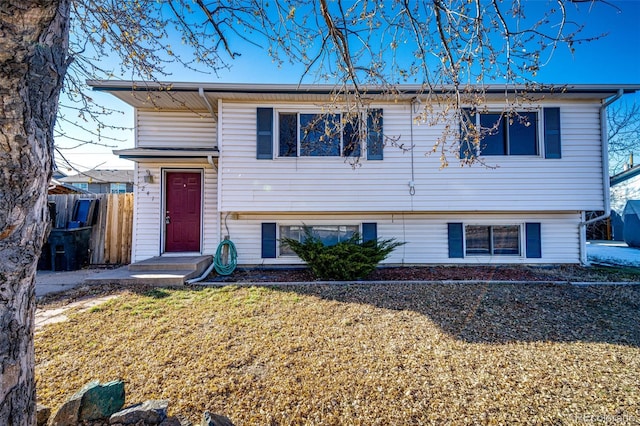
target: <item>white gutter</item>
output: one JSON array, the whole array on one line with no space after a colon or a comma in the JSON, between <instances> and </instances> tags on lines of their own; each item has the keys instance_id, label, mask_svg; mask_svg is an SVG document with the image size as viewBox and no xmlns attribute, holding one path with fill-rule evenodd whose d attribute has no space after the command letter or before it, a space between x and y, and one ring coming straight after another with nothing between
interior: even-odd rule
<instances>
[{"instance_id":1,"label":"white gutter","mask_svg":"<svg viewBox=\"0 0 640 426\"><path fill-rule=\"evenodd\" d=\"M609 175L608 142L606 112L606 108L621 97L624 93L624 89L619 89L616 95L605 102L600 108L600 125L601 129L602 151L603 190L604 200L604 214L586 221L580 224L585 226L609 217L611 212L609 182Z\"/></svg>"},{"instance_id":2,"label":"white gutter","mask_svg":"<svg viewBox=\"0 0 640 426\"><path fill-rule=\"evenodd\" d=\"M210 92L221 92L225 93L236 92L250 92L282 94L282 92L293 93L310 93L314 92L331 93L335 91L337 86L332 84L307 84L285 83L281 84L225 83L189 82L165 81L160 82L146 81L114 80L104 80L90 79L85 82L96 90L114 91L121 90L139 90L146 91L150 90L183 91L195 91L201 89ZM558 94L564 97L575 92L580 92L593 98L593 94L599 94L603 98L615 90L622 88L628 93L640 90L640 84L558 84L556 85L540 85L535 93L549 93ZM410 99L428 91L424 85L408 84L398 86L399 91ZM481 86L488 92L493 92L504 95L505 85L497 84ZM440 85L435 88L437 92L449 93L456 88L452 85ZM376 85L366 85L360 87L368 92L386 92ZM509 86L509 89L518 92L525 90L530 91L530 87L526 85ZM474 89L478 86L469 86Z\"/></svg>"},{"instance_id":3,"label":"white gutter","mask_svg":"<svg viewBox=\"0 0 640 426\"><path fill-rule=\"evenodd\" d=\"M604 210L603 214L594 218L588 220L584 220L580 223L579 228L581 243L582 257L582 263L587 264L586 247L586 226L595 222L608 218L611 213L610 193L608 140L606 108L621 97L624 93L624 89L619 89L616 95L609 99L601 105L600 110L601 145L602 149L601 153L602 167L602 176L604 203Z\"/></svg>"}]
</instances>

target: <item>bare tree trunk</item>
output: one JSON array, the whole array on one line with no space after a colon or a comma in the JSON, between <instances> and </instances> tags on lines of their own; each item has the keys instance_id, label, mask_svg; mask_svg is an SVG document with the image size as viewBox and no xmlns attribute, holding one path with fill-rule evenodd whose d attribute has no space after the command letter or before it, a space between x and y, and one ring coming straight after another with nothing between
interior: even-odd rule
<instances>
[{"instance_id":1,"label":"bare tree trunk","mask_svg":"<svg viewBox=\"0 0 640 426\"><path fill-rule=\"evenodd\" d=\"M67 66L70 0L47 1L37 0L3 0L0 5L0 425L35 425L35 395L33 329L35 302L34 282L37 263L48 230L47 189L51 171L53 147L53 132L59 95Z\"/></svg>"}]
</instances>

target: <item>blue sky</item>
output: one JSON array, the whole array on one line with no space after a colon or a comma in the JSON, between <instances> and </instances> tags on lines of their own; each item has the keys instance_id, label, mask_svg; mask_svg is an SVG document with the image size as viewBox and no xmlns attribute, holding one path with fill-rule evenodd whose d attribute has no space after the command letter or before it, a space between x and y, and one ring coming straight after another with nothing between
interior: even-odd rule
<instances>
[{"instance_id":1,"label":"blue sky","mask_svg":"<svg viewBox=\"0 0 640 426\"><path fill-rule=\"evenodd\" d=\"M607 34L602 38L577 46L573 55L566 46L556 50L550 62L537 74L536 79L539 83L572 84L640 84L640 0L610 0L611 6L604 4L582 4L576 18L586 25L582 35L587 37ZM288 64L278 67L264 50L240 40L231 40L243 55L231 62L231 70L222 70L217 75L189 72L176 67L168 80L243 83L298 83L302 67ZM67 159L80 170L92 168L133 168L133 163L111 155L112 148L93 146L84 146L75 150L63 151ZM117 118L118 124L133 126L132 110L127 105L104 93L92 93L99 103L124 111L124 115ZM118 148L133 147L133 131L117 132L116 137L125 141L118 143ZM549 0L527 0L524 5L533 9L549 7ZM640 94L624 97L624 102L640 102ZM58 146L68 146L69 142L58 139Z\"/></svg>"}]
</instances>

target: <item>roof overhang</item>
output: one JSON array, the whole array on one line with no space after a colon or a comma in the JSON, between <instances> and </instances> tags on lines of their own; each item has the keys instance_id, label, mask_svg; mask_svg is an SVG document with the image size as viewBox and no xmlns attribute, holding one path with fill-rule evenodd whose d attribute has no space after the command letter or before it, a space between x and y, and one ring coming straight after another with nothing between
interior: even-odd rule
<instances>
[{"instance_id":1,"label":"roof overhang","mask_svg":"<svg viewBox=\"0 0 640 426\"><path fill-rule=\"evenodd\" d=\"M71 194L91 194L90 192L60 181L54 178L52 178L49 183L48 188L48 195Z\"/></svg>"},{"instance_id":2,"label":"roof overhang","mask_svg":"<svg viewBox=\"0 0 640 426\"><path fill-rule=\"evenodd\" d=\"M131 160L135 162L143 162L166 161L169 159L173 162L210 162L219 157L219 151L216 147L209 149L176 149L172 148L168 149L158 148L133 148L129 149L113 150L113 153L121 158Z\"/></svg>"},{"instance_id":3,"label":"roof overhang","mask_svg":"<svg viewBox=\"0 0 640 426\"><path fill-rule=\"evenodd\" d=\"M347 98L350 91L341 90L342 86L314 84L245 84L223 83L171 82L152 82L109 80L90 80L86 83L95 90L109 93L135 108L154 109L164 109L204 111L208 110L208 104L215 107L218 99L229 100L283 102L292 101L315 102L339 102ZM504 99L505 95L512 96L519 94L533 101L544 99L582 99L601 100L616 95L620 89L625 93L634 93L640 90L640 84L604 84L517 86L496 85L475 86L469 89L470 97L482 89L488 99ZM454 86L439 86L431 89L422 85L400 85L394 88L383 88L376 86L361 86L360 90L364 97L372 101L387 102L410 101L416 97L431 95L443 97L454 93Z\"/></svg>"},{"instance_id":4,"label":"roof overhang","mask_svg":"<svg viewBox=\"0 0 640 426\"><path fill-rule=\"evenodd\" d=\"M610 180L610 185L613 186L617 185L637 176L640 175L640 164L611 177Z\"/></svg>"}]
</instances>

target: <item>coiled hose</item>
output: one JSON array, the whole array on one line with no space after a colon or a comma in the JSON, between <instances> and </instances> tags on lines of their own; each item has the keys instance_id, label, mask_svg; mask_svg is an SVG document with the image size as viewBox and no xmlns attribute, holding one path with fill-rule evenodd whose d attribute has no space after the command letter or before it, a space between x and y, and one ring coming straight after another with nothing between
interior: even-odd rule
<instances>
[{"instance_id":1,"label":"coiled hose","mask_svg":"<svg viewBox=\"0 0 640 426\"><path fill-rule=\"evenodd\" d=\"M219 244L213 261L214 263L214 267L217 273L221 275L230 275L236 269L237 263L237 253L236 248L233 242L226 238ZM228 256L224 256L225 246L228 250ZM227 257L228 261L226 264L222 262L224 261L223 256Z\"/></svg>"}]
</instances>

